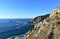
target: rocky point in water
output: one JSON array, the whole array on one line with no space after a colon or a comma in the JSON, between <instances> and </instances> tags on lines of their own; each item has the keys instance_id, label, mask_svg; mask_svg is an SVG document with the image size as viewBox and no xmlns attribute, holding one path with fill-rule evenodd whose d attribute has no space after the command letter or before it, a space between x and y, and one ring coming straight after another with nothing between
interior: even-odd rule
<instances>
[{"instance_id":1,"label":"rocky point in water","mask_svg":"<svg viewBox=\"0 0 60 39\"><path fill-rule=\"evenodd\" d=\"M26 39L60 39L60 7L58 7L54 9L49 16L50 17L44 18L43 22L40 21L35 25L35 28L30 31L29 32L27 36L26 35ZM38 20L33 21L35 22L39 21ZM40 19L39 17L38 19ZM43 18L42 17L42 19L43 19Z\"/></svg>"},{"instance_id":2,"label":"rocky point in water","mask_svg":"<svg viewBox=\"0 0 60 39\"><path fill-rule=\"evenodd\" d=\"M39 16L35 17L34 19L28 22L29 23L33 24L37 24L41 21L45 20L44 19L48 18L50 14L45 14L47 15Z\"/></svg>"}]
</instances>

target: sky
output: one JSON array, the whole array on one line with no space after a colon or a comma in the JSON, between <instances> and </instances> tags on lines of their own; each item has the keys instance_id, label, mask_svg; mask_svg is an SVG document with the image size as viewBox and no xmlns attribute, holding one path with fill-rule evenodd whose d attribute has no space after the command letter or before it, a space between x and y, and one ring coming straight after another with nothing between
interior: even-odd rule
<instances>
[{"instance_id":1,"label":"sky","mask_svg":"<svg viewBox=\"0 0 60 39\"><path fill-rule=\"evenodd\" d=\"M0 18L35 18L33 17L44 15L49 13L52 12L53 9L60 6L60 0L0 0Z\"/></svg>"}]
</instances>

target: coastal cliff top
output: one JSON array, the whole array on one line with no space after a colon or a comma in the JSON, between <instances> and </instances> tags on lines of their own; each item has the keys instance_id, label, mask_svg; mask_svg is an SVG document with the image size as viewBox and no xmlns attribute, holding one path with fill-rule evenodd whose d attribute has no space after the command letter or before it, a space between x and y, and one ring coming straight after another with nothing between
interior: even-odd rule
<instances>
[{"instance_id":1,"label":"coastal cliff top","mask_svg":"<svg viewBox=\"0 0 60 39\"><path fill-rule=\"evenodd\" d=\"M60 39L60 7L56 8L55 8L49 16L48 18L47 16L46 20L45 18L41 24L41 20L36 26L35 24L35 28L29 32L27 36L26 35L26 39Z\"/></svg>"}]
</instances>

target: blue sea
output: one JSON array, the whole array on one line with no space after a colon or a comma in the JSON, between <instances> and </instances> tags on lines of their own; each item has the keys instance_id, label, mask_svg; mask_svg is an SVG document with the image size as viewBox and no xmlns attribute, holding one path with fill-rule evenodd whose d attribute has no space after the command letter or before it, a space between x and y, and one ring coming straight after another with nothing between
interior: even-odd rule
<instances>
[{"instance_id":1,"label":"blue sea","mask_svg":"<svg viewBox=\"0 0 60 39\"><path fill-rule=\"evenodd\" d=\"M34 25L33 24L29 24L28 21L32 20L30 19L0 19L0 39L6 39L10 37L16 36L20 36L20 38L18 39L24 39L25 34L30 30L34 28Z\"/></svg>"}]
</instances>

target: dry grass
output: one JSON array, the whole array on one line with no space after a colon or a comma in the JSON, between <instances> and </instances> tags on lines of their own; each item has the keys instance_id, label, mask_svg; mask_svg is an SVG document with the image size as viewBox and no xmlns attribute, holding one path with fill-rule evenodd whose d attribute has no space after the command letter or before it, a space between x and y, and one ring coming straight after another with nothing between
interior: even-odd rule
<instances>
[{"instance_id":1,"label":"dry grass","mask_svg":"<svg viewBox=\"0 0 60 39\"><path fill-rule=\"evenodd\" d=\"M29 37L27 37L27 39L60 39L60 13L58 14L54 17L53 18L47 18L47 19L45 19L45 21L43 21L42 25L37 25L37 26L42 26L34 29L30 32ZM34 34L37 34L38 36L36 37L36 36L34 36ZM39 31L40 31L40 32ZM38 32L39 32L39 33Z\"/></svg>"}]
</instances>

